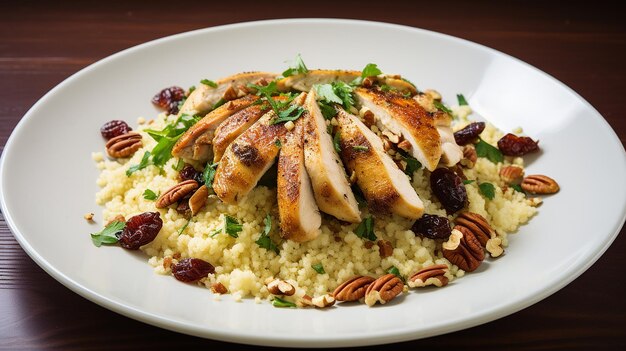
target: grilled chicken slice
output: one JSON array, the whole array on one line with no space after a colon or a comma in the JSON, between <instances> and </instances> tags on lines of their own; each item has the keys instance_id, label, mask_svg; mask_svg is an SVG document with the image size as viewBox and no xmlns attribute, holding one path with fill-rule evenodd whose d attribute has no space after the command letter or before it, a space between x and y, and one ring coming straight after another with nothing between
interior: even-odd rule
<instances>
[{"instance_id":1,"label":"grilled chicken slice","mask_svg":"<svg viewBox=\"0 0 626 351\"><path fill-rule=\"evenodd\" d=\"M259 98L254 95L248 95L239 99L228 102L212 111L185 132L180 138L174 146L172 150L172 155L176 157L181 157L185 159L194 160L201 162L205 162L209 160L213 157L211 144L213 139L216 128L229 117L254 103Z\"/></svg>"},{"instance_id":2,"label":"grilled chicken slice","mask_svg":"<svg viewBox=\"0 0 626 351\"><path fill-rule=\"evenodd\" d=\"M217 87L214 88L205 84L198 85L194 91L188 97L181 108L179 114L199 115L203 116L213 109L216 103L222 99L229 101L247 94L248 92L247 85L251 83L254 84L271 81L278 75L274 73L264 72L244 72L227 77L216 81Z\"/></svg>"},{"instance_id":3,"label":"grilled chicken slice","mask_svg":"<svg viewBox=\"0 0 626 351\"><path fill-rule=\"evenodd\" d=\"M281 146L279 142L287 132L284 123L272 124L276 116L275 111L271 110L266 113L255 123L238 137L229 145L221 159L216 171L213 184L213 188L217 196L225 203L236 203L252 190L263 175L273 164ZM302 93L292 102L299 105L303 103L306 93Z\"/></svg>"},{"instance_id":4,"label":"grilled chicken slice","mask_svg":"<svg viewBox=\"0 0 626 351\"><path fill-rule=\"evenodd\" d=\"M307 73L294 75L278 80L277 86L280 91L289 91L293 89L307 92L311 90L314 85L323 84L340 81L346 83L350 83L361 76L361 71L337 70L311 70ZM403 80L398 75L382 75L374 77L374 81L380 84L384 84L401 91L409 91L413 95L417 93L415 86L408 82Z\"/></svg>"},{"instance_id":5,"label":"grilled chicken slice","mask_svg":"<svg viewBox=\"0 0 626 351\"><path fill-rule=\"evenodd\" d=\"M252 105L236 113L227 119L215 129L214 137L212 142L213 146L213 162L219 162L228 146L240 135L264 115L270 108L269 104L265 103Z\"/></svg>"},{"instance_id":6,"label":"grilled chicken slice","mask_svg":"<svg viewBox=\"0 0 626 351\"><path fill-rule=\"evenodd\" d=\"M301 242L313 240L320 234L321 218L313 193L310 180L304 164L304 151L303 147L304 127L309 117L307 113L296 121L294 129L286 134L283 140L279 155L278 164L277 190L278 208L281 232L281 236L286 239Z\"/></svg>"},{"instance_id":7,"label":"grilled chicken slice","mask_svg":"<svg viewBox=\"0 0 626 351\"><path fill-rule=\"evenodd\" d=\"M384 150L381 139L356 117L340 109L337 118L339 122L340 130L341 157L349 172L354 172L358 186L362 191L372 211L378 213L393 213L409 219L416 219L422 216L424 209L422 202L411 185L408 177L398 167L392 159Z\"/></svg>"},{"instance_id":8,"label":"grilled chicken slice","mask_svg":"<svg viewBox=\"0 0 626 351\"><path fill-rule=\"evenodd\" d=\"M434 103L434 96L428 93L420 93L412 98L417 101L419 105L432 114L436 128L440 136L440 140L442 145L442 154L440 162L447 166L452 166L459 162L463 156L462 149L456 143L451 126L452 117L448 113L438 110Z\"/></svg>"},{"instance_id":9,"label":"grilled chicken slice","mask_svg":"<svg viewBox=\"0 0 626 351\"><path fill-rule=\"evenodd\" d=\"M320 210L337 218L344 221L355 223L361 220L357 202L347 180L345 170L335 150L324 119L316 100L317 98L314 88L309 93L305 103L305 107L309 114L308 122L305 128L304 144L305 166L310 177L316 202Z\"/></svg>"},{"instance_id":10,"label":"grilled chicken slice","mask_svg":"<svg viewBox=\"0 0 626 351\"><path fill-rule=\"evenodd\" d=\"M376 89L356 88L355 94L360 104L370 109L374 113L379 129L386 129L397 135L401 135L410 145L410 154L429 170L434 170L438 163L442 152L440 136L436 128L434 118L413 99L405 97L398 93L390 91L386 92Z\"/></svg>"}]
</instances>

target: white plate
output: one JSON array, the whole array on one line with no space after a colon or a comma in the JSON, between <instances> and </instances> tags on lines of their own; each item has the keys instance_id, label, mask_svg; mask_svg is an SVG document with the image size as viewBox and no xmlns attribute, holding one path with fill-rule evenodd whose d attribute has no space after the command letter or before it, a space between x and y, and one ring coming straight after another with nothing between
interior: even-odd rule
<instances>
[{"instance_id":1,"label":"white plate","mask_svg":"<svg viewBox=\"0 0 626 351\"><path fill-rule=\"evenodd\" d=\"M624 221L626 201L626 157L621 143L599 113L576 93L541 71L506 55L471 42L423 30L388 24L341 20L278 20L222 26L173 36L129 49L89 66L57 86L32 107L16 127L5 148L1 163L2 209L9 226L26 252L48 273L75 292L113 311L157 326L198 336L243 343L286 346L353 346L415 339L470 327L513 313L554 293L585 271L610 245ZM282 71L295 53L301 53L309 67L358 69L375 61L385 72L400 73L422 88L437 88L448 102L454 102L456 93L464 93L474 110L506 132L521 125L527 134L541 140L542 154L530 162L527 174L540 173L555 177L563 189L543 203L537 216L512 237L506 256L486 265L480 273L469 274L443 289L412 292L391 305L374 308L341 306L326 311L277 309L267 303L233 302L226 295L221 302L214 301L209 291L154 274L145 256L114 247L95 248L88 236L97 226L87 224L82 214L101 211L94 203L96 169L89 152L104 149L98 128L111 118L135 121L138 116L152 117L158 112L149 101L154 93L169 85L191 86L203 78L214 79L245 70Z\"/></svg>"}]
</instances>

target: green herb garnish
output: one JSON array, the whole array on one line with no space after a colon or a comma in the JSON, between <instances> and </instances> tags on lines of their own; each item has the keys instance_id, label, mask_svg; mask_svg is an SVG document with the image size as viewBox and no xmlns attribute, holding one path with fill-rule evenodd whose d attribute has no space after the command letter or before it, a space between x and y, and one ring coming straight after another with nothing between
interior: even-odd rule
<instances>
[{"instance_id":1,"label":"green herb garnish","mask_svg":"<svg viewBox=\"0 0 626 351\"><path fill-rule=\"evenodd\" d=\"M405 279L401 274L398 268L394 266L391 266L387 271L388 274L393 274L397 276L399 278L404 282L405 282Z\"/></svg>"},{"instance_id":2,"label":"green herb garnish","mask_svg":"<svg viewBox=\"0 0 626 351\"><path fill-rule=\"evenodd\" d=\"M181 235L188 226L191 221L191 219L190 219L178 230L178 234Z\"/></svg>"},{"instance_id":3,"label":"green herb garnish","mask_svg":"<svg viewBox=\"0 0 626 351\"><path fill-rule=\"evenodd\" d=\"M466 184L470 184L476 181L474 180L463 180L463 184L468 185Z\"/></svg>"},{"instance_id":4,"label":"green herb garnish","mask_svg":"<svg viewBox=\"0 0 626 351\"><path fill-rule=\"evenodd\" d=\"M212 110L216 109L221 106L227 102L228 101L223 98L221 98L212 106Z\"/></svg>"},{"instance_id":5,"label":"green herb garnish","mask_svg":"<svg viewBox=\"0 0 626 351\"><path fill-rule=\"evenodd\" d=\"M417 89L416 85L414 83L409 80L405 78L400 78L404 81L408 83L413 86L413 87Z\"/></svg>"},{"instance_id":6,"label":"green herb garnish","mask_svg":"<svg viewBox=\"0 0 626 351\"><path fill-rule=\"evenodd\" d=\"M267 86L263 86L252 84L248 84L249 87L257 90L257 95L261 96L268 102L275 113L277 118L272 121L271 124L275 124L289 121L293 121L299 118L303 113L305 111L303 107L295 105L288 106L298 94L285 94L288 98L284 101L277 101L272 98L272 95L278 93L276 81L272 81Z\"/></svg>"},{"instance_id":7,"label":"green herb garnish","mask_svg":"<svg viewBox=\"0 0 626 351\"><path fill-rule=\"evenodd\" d=\"M172 169L177 170L175 171L180 171L184 167L185 163L183 159L181 158L180 157L175 165L172 165Z\"/></svg>"},{"instance_id":8,"label":"green herb garnish","mask_svg":"<svg viewBox=\"0 0 626 351\"><path fill-rule=\"evenodd\" d=\"M192 85L192 86L189 87L188 92L188 96L191 95L192 92L195 91L196 87Z\"/></svg>"},{"instance_id":9,"label":"green herb garnish","mask_svg":"<svg viewBox=\"0 0 626 351\"><path fill-rule=\"evenodd\" d=\"M515 190L515 191L520 192L525 194L525 193L522 188L520 184L513 184L515 185L511 185L509 186Z\"/></svg>"},{"instance_id":10,"label":"green herb garnish","mask_svg":"<svg viewBox=\"0 0 626 351\"><path fill-rule=\"evenodd\" d=\"M277 254L279 254L279 249L277 245L273 242L269 235L272 227L272 220L270 214L267 214L264 220L265 227L263 231L255 243L260 247L269 250L273 251Z\"/></svg>"},{"instance_id":11,"label":"green herb garnish","mask_svg":"<svg viewBox=\"0 0 626 351\"><path fill-rule=\"evenodd\" d=\"M294 121L298 119L305 111L303 107L296 105L292 105L287 108L283 110L278 112L276 119L272 120L271 125L290 121Z\"/></svg>"},{"instance_id":12,"label":"green herb garnish","mask_svg":"<svg viewBox=\"0 0 626 351\"><path fill-rule=\"evenodd\" d=\"M224 231L229 235L234 238L238 238L238 233L242 231L243 229L243 224L239 224L238 220L237 219L227 215L224 215Z\"/></svg>"},{"instance_id":13,"label":"green herb garnish","mask_svg":"<svg viewBox=\"0 0 626 351\"><path fill-rule=\"evenodd\" d=\"M353 89L350 85L340 81L336 81L328 84L324 84L314 85L315 90L322 101L326 101L328 103L335 103L343 105L344 108L348 110L355 104L354 99L352 95Z\"/></svg>"},{"instance_id":14,"label":"green herb garnish","mask_svg":"<svg viewBox=\"0 0 626 351\"><path fill-rule=\"evenodd\" d=\"M354 147L353 145L353 150L358 151L368 151L369 149L369 147L360 145L355 145Z\"/></svg>"},{"instance_id":15,"label":"green herb garnish","mask_svg":"<svg viewBox=\"0 0 626 351\"><path fill-rule=\"evenodd\" d=\"M463 106L468 105L468 103L463 94L456 94L459 106Z\"/></svg>"},{"instance_id":16,"label":"green herb garnish","mask_svg":"<svg viewBox=\"0 0 626 351\"><path fill-rule=\"evenodd\" d=\"M212 163L214 164L207 163L207 164L203 172L203 177L205 184L205 185L209 190L213 190L212 186L216 171L216 169L219 163Z\"/></svg>"},{"instance_id":17,"label":"green herb garnish","mask_svg":"<svg viewBox=\"0 0 626 351\"><path fill-rule=\"evenodd\" d=\"M438 101L434 100L436 101L433 101L434 106L438 109L446 113L451 114L452 114L452 110L451 110L442 103Z\"/></svg>"},{"instance_id":18,"label":"green herb garnish","mask_svg":"<svg viewBox=\"0 0 626 351\"><path fill-rule=\"evenodd\" d=\"M361 77L364 78L373 76L377 76L381 74L382 74L382 72L377 66L377 64L372 63L368 63L363 69L361 73Z\"/></svg>"},{"instance_id":19,"label":"green herb garnish","mask_svg":"<svg viewBox=\"0 0 626 351\"><path fill-rule=\"evenodd\" d=\"M305 74L309 72L309 71L306 66L302 59L300 54L297 54L294 60L292 65L286 70L282 73L283 77L288 77L295 74Z\"/></svg>"},{"instance_id":20,"label":"green herb garnish","mask_svg":"<svg viewBox=\"0 0 626 351\"><path fill-rule=\"evenodd\" d=\"M275 296L272 302L272 304L274 307L285 308L293 308L298 307L294 303L287 301Z\"/></svg>"},{"instance_id":21,"label":"green herb garnish","mask_svg":"<svg viewBox=\"0 0 626 351\"><path fill-rule=\"evenodd\" d=\"M145 191L143 193L143 198L147 200L153 201L157 199L159 195L158 195L153 191L150 189L145 189Z\"/></svg>"},{"instance_id":22,"label":"green herb garnish","mask_svg":"<svg viewBox=\"0 0 626 351\"><path fill-rule=\"evenodd\" d=\"M133 173L139 170L146 168L150 163L149 161L151 154L149 151L146 151L143 156L139 164L129 167L126 171L126 175L129 176Z\"/></svg>"},{"instance_id":23,"label":"green herb garnish","mask_svg":"<svg viewBox=\"0 0 626 351\"><path fill-rule=\"evenodd\" d=\"M217 88L218 84L211 80L205 79L203 79L199 82L213 88Z\"/></svg>"},{"instance_id":24,"label":"green herb garnish","mask_svg":"<svg viewBox=\"0 0 626 351\"><path fill-rule=\"evenodd\" d=\"M282 147L282 143L280 139L276 139L274 143L276 146L276 147L280 148Z\"/></svg>"},{"instance_id":25,"label":"green herb garnish","mask_svg":"<svg viewBox=\"0 0 626 351\"><path fill-rule=\"evenodd\" d=\"M478 157L481 157L489 159L492 162L496 164L503 161L504 157L500 150L481 139L480 137L479 140L475 147L476 152Z\"/></svg>"},{"instance_id":26,"label":"green herb garnish","mask_svg":"<svg viewBox=\"0 0 626 351\"><path fill-rule=\"evenodd\" d=\"M114 221L109 224L101 231L97 233L91 233L91 238L93 243L96 247L100 247L103 244L116 244L119 240L119 236L126 225L125 222L118 221Z\"/></svg>"},{"instance_id":27,"label":"green herb garnish","mask_svg":"<svg viewBox=\"0 0 626 351\"><path fill-rule=\"evenodd\" d=\"M493 184L486 182L479 184L479 189L482 195L491 200L495 197L495 188Z\"/></svg>"},{"instance_id":28,"label":"green herb garnish","mask_svg":"<svg viewBox=\"0 0 626 351\"><path fill-rule=\"evenodd\" d=\"M374 232L374 220L372 216L371 215L363 219L356 229L355 234L360 238L364 238L373 241L377 239L377 237Z\"/></svg>"},{"instance_id":29,"label":"green herb garnish","mask_svg":"<svg viewBox=\"0 0 626 351\"><path fill-rule=\"evenodd\" d=\"M318 101L318 105L325 120L330 120L338 114L337 110L332 105L332 104L325 101Z\"/></svg>"},{"instance_id":30,"label":"green herb garnish","mask_svg":"<svg viewBox=\"0 0 626 351\"><path fill-rule=\"evenodd\" d=\"M322 264L323 263L316 263L318 264L313 264L311 267L319 274L324 274L326 273Z\"/></svg>"},{"instance_id":31,"label":"green herb garnish","mask_svg":"<svg viewBox=\"0 0 626 351\"><path fill-rule=\"evenodd\" d=\"M354 195L360 209L361 208L367 206L367 202L360 188L355 184L351 186L351 189Z\"/></svg>"},{"instance_id":32,"label":"green herb garnish","mask_svg":"<svg viewBox=\"0 0 626 351\"><path fill-rule=\"evenodd\" d=\"M399 150L400 154L403 159L407 164L404 171L411 179L412 181L414 173L422 167L422 164L416 159L403 150Z\"/></svg>"},{"instance_id":33,"label":"green herb garnish","mask_svg":"<svg viewBox=\"0 0 626 351\"><path fill-rule=\"evenodd\" d=\"M339 153L341 152L341 147L340 143L341 139L340 134L338 131L333 137L333 145L336 152Z\"/></svg>"}]
</instances>

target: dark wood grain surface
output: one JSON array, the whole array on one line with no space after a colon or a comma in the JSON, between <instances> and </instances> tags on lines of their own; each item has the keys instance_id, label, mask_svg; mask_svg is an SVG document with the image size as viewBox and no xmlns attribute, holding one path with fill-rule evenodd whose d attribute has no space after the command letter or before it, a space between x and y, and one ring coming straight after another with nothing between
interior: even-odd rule
<instances>
[{"instance_id":1,"label":"dark wood grain surface","mask_svg":"<svg viewBox=\"0 0 626 351\"><path fill-rule=\"evenodd\" d=\"M604 116L624 144L626 137L626 120L624 113L626 42L626 27L622 9L603 1L585 2L436 2L370 2L361 1L305 2L306 6L294 1L258 1L248 4L241 2L203 2L147 1L123 2L101 1L63 2L2 1L0 5L0 146L4 146L11 132L24 113L47 91L81 68L118 51L160 37L195 29L250 20L297 17L330 17L368 19L403 24L446 33L480 43L517 57L556 77L582 95ZM27 256L15 240L0 215L0 349L15 350L90 350L101 349L114 350L148 348L155 350L193 348L224 350L253 348L192 337L156 328L113 313L75 294L50 277ZM626 241L623 228L621 234L603 256L585 273L568 286L543 301L510 316L473 328L441 336L389 346L429 349L478 348L483 350L626 349L626 287L623 270L626 265Z\"/></svg>"}]
</instances>

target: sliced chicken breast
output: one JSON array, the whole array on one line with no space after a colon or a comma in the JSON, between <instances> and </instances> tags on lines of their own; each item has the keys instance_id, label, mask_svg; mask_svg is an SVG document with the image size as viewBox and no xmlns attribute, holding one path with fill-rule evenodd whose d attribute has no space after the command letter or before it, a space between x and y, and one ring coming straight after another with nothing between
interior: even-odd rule
<instances>
[{"instance_id":1,"label":"sliced chicken breast","mask_svg":"<svg viewBox=\"0 0 626 351\"><path fill-rule=\"evenodd\" d=\"M238 137L229 145L221 159L216 171L213 184L213 188L217 196L225 203L236 203L248 194L256 185L265 172L273 165L280 149L280 141L287 132L284 123L271 124L276 117L275 111L271 110L266 113L255 123ZM303 93L292 102L301 105L307 93Z\"/></svg>"},{"instance_id":2,"label":"sliced chicken breast","mask_svg":"<svg viewBox=\"0 0 626 351\"><path fill-rule=\"evenodd\" d=\"M339 70L311 70L307 73L294 75L281 79L277 81L277 86L280 91L289 91L293 89L301 91L310 91L314 85L321 84L325 84L340 81L346 83L350 83L361 76L361 71ZM374 81L381 85L384 84L401 91L409 91L413 95L417 93L416 88L410 83L401 79L399 75L382 75L374 77Z\"/></svg>"},{"instance_id":3,"label":"sliced chicken breast","mask_svg":"<svg viewBox=\"0 0 626 351\"><path fill-rule=\"evenodd\" d=\"M172 149L172 155L176 157L203 162L210 160L213 156L213 150L211 146L216 128L229 117L254 103L259 98L254 95L248 95L241 98L228 102L212 111L185 132L179 139Z\"/></svg>"},{"instance_id":4,"label":"sliced chicken breast","mask_svg":"<svg viewBox=\"0 0 626 351\"><path fill-rule=\"evenodd\" d=\"M411 185L408 177L398 167L393 160L384 150L381 139L356 117L340 109L337 118L339 122L341 151L341 157L348 170L356 175L356 181L368 203L370 209L376 213L393 213L409 219L416 219L422 216L424 209L422 202Z\"/></svg>"},{"instance_id":5,"label":"sliced chicken breast","mask_svg":"<svg viewBox=\"0 0 626 351\"><path fill-rule=\"evenodd\" d=\"M411 148L409 153L419 161L426 168L431 171L436 168L442 153L440 136L436 128L434 118L413 99L405 97L401 94L390 91L386 92L376 89L356 88L355 95L361 105L370 109L374 114L378 127L382 130L386 129L395 134L401 136L410 144Z\"/></svg>"},{"instance_id":6,"label":"sliced chicken breast","mask_svg":"<svg viewBox=\"0 0 626 351\"><path fill-rule=\"evenodd\" d=\"M345 170L334 148L332 139L329 133L322 114L316 101L317 97L314 89L309 92L305 105L310 116L305 128L304 145L305 166L310 177L316 202L320 210L337 218L344 221L355 223L361 220L358 205L346 176Z\"/></svg>"},{"instance_id":7,"label":"sliced chicken breast","mask_svg":"<svg viewBox=\"0 0 626 351\"><path fill-rule=\"evenodd\" d=\"M265 103L250 106L234 114L219 125L215 131L212 143L213 147L213 162L219 162L228 146L240 135L264 115L270 108L269 104Z\"/></svg>"},{"instance_id":8,"label":"sliced chicken breast","mask_svg":"<svg viewBox=\"0 0 626 351\"><path fill-rule=\"evenodd\" d=\"M314 196L309 177L304 164L304 146L303 141L305 124L310 115L306 114L296 121L294 129L287 133L283 139L282 146L280 150L278 162L277 193L279 218L280 220L281 236L286 239L301 242L313 240L320 234L321 218Z\"/></svg>"},{"instance_id":9,"label":"sliced chicken breast","mask_svg":"<svg viewBox=\"0 0 626 351\"><path fill-rule=\"evenodd\" d=\"M257 84L264 81L267 82L274 80L277 74L266 72L244 72L221 79L215 82L218 85L215 88L205 84L199 84L186 100L180 109L179 114L184 114L204 116L222 99L228 101L248 94L247 84Z\"/></svg>"}]
</instances>

